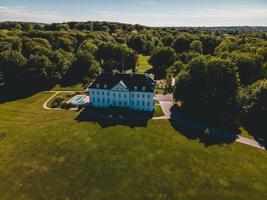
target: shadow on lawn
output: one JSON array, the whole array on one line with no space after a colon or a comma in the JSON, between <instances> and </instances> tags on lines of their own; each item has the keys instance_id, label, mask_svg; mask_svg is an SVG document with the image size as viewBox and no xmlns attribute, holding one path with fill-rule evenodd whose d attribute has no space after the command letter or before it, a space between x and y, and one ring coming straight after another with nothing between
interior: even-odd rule
<instances>
[{"instance_id":1,"label":"shadow on lawn","mask_svg":"<svg viewBox=\"0 0 267 200\"><path fill-rule=\"evenodd\" d=\"M125 115L123 119L120 119L116 114L111 118L108 117L108 110L105 114L97 112L94 109L94 112L87 110L89 109L84 109L75 119L76 121L81 122L89 122L98 123L102 128L106 128L119 125L127 126L132 128L137 127L147 127L148 122L151 118L150 115L149 115L145 117L130 119L126 117Z\"/></svg>"},{"instance_id":2,"label":"shadow on lawn","mask_svg":"<svg viewBox=\"0 0 267 200\"><path fill-rule=\"evenodd\" d=\"M200 143L203 143L206 147L214 145L229 144L234 143L237 138L237 136L238 132L236 128L234 128L230 131L225 131L218 129L220 128L215 128L211 124L209 125L205 125L209 123L199 122L203 120L195 118L190 117L190 115L180 108L173 106L171 110L171 118L170 120L173 127L183 135L186 137L191 140L195 140L199 139Z\"/></svg>"},{"instance_id":3,"label":"shadow on lawn","mask_svg":"<svg viewBox=\"0 0 267 200\"><path fill-rule=\"evenodd\" d=\"M4 103L13 101L26 98L32 96L37 93L42 91L49 90L52 88L52 85L42 85L26 84L21 84L21 85L5 87L4 86L0 87L0 103ZM38 85L38 87L36 86Z\"/></svg>"},{"instance_id":4,"label":"shadow on lawn","mask_svg":"<svg viewBox=\"0 0 267 200\"><path fill-rule=\"evenodd\" d=\"M267 113L261 114L257 113L257 114L249 116L242 116L242 123L245 128L254 138L259 144L263 146L267 149L267 136L266 131L267 117Z\"/></svg>"}]
</instances>

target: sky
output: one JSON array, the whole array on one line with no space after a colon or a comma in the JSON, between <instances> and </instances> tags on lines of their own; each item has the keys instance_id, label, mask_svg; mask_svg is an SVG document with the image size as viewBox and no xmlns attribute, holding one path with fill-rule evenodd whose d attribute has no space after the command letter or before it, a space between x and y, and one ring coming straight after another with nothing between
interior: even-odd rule
<instances>
[{"instance_id":1,"label":"sky","mask_svg":"<svg viewBox=\"0 0 267 200\"><path fill-rule=\"evenodd\" d=\"M243 26L247 25L252 26L267 26L267 0L129 0L42 0L0 0L0 21L16 21L37 22L50 23L55 22L78 21L112 21L126 23L147 25L148 26Z\"/></svg>"}]
</instances>

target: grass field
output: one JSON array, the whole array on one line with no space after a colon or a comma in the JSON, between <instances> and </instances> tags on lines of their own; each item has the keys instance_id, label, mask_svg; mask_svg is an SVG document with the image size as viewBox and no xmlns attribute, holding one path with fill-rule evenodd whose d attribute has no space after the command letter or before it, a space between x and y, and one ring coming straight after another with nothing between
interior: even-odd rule
<instances>
[{"instance_id":1,"label":"grass field","mask_svg":"<svg viewBox=\"0 0 267 200\"><path fill-rule=\"evenodd\" d=\"M138 73L145 73L146 71L151 69L152 67L148 62L149 56L139 55L138 60L138 64L137 69Z\"/></svg>"},{"instance_id":2,"label":"grass field","mask_svg":"<svg viewBox=\"0 0 267 200\"><path fill-rule=\"evenodd\" d=\"M164 113L160 105L158 104L156 104L155 107L155 109L153 117L159 117L164 116Z\"/></svg>"},{"instance_id":3,"label":"grass field","mask_svg":"<svg viewBox=\"0 0 267 200\"><path fill-rule=\"evenodd\" d=\"M77 84L69 86L65 86L57 85L52 88L53 91L82 91L86 88L85 87L82 83L77 83Z\"/></svg>"},{"instance_id":4,"label":"grass field","mask_svg":"<svg viewBox=\"0 0 267 200\"><path fill-rule=\"evenodd\" d=\"M158 121L150 121L146 127L138 127L132 128L122 125L103 127L97 123L76 121L79 112L69 111L48 111L42 109L42 103L52 95L48 93L40 93L29 98L8 103L0 104L0 132L5 133L0 135L0 199L4 200L75 199L103 200L101 199L114 200L127 199L131 200L148 199L155 200L180 199L215 200L221 199L234 200L247 199L259 200L267 198L267 152L238 143L232 144L215 145L207 147L198 140L191 140L175 130L167 120Z\"/></svg>"}]
</instances>

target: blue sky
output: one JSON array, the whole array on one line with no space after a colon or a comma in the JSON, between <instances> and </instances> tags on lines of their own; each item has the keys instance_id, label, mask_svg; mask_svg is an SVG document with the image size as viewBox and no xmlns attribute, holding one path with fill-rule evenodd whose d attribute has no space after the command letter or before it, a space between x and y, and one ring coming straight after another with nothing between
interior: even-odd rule
<instances>
[{"instance_id":1,"label":"blue sky","mask_svg":"<svg viewBox=\"0 0 267 200\"><path fill-rule=\"evenodd\" d=\"M0 0L0 21L24 21L47 22L80 21L96 20L101 21L115 21L135 24L136 23L152 26L219 26L242 25L267 25L267 0L133 0L129 1L125 0Z\"/></svg>"}]
</instances>

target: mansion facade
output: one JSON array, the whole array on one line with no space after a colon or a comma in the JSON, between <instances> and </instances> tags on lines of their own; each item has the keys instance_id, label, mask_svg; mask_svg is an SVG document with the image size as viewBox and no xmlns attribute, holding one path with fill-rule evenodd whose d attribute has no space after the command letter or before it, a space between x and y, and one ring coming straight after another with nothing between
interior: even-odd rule
<instances>
[{"instance_id":1,"label":"mansion facade","mask_svg":"<svg viewBox=\"0 0 267 200\"><path fill-rule=\"evenodd\" d=\"M131 74L107 73L103 73L97 77L97 78L88 88L90 100L90 105L94 107L113 107L126 108L141 111L147 111L151 112L154 111L155 101L155 94L156 82L147 74Z\"/></svg>"}]
</instances>

